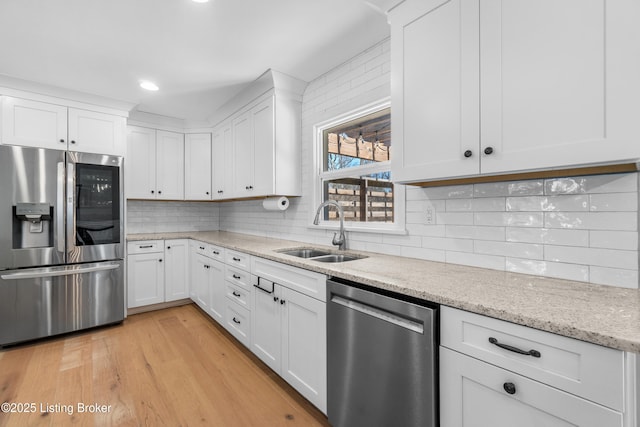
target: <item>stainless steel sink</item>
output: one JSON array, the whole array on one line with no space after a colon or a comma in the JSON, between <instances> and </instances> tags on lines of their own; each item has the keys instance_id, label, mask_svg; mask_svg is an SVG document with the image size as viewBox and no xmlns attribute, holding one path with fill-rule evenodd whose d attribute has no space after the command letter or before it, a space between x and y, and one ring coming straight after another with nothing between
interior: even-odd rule
<instances>
[{"instance_id":1,"label":"stainless steel sink","mask_svg":"<svg viewBox=\"0 0 640 427\"><path fill-rule=\"evenodd\" d=\"M294 249L289 250L279 251L278 252L289 255L301 258L311 258L323 256L331 254L329 253L331 252L319 250L311 248L300 248Z\"/></svg>"},{"instance_id":2,"label":"stainless steel sink","mask_svg":"<svg viewBox=\"0 0 640 427\"><path fill-rule=\"evenodd\" d=\"M327 251L311 248L297 248L293 249L280 250L276 252L288 255L320 262L329 263L337 263L350 261L365 258L364 256L349 254L337 254Z\"/></svg>"},{"instance_id":3,"label":"stainless steel sink","mask_svg":"<svg viewBox=\"0 0 640 427\"><path fill-rule=\"evenodd\" d=\"M364 258L362 256L358 256L345 254L332 254L328 255L322 256L312 258L313 261L328 263L337 263L342 262L351 261Z\"/></svg>"}]
</instances>

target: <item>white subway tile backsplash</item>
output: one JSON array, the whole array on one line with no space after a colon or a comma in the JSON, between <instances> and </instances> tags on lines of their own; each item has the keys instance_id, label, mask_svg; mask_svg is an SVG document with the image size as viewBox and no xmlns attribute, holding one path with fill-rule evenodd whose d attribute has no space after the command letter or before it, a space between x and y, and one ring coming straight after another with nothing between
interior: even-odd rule
<instances>
[{"instance_id":1,"label":"white subway tile backsplash","mask_svg":"<svg viewBox=\"0 0 640 427\"><path fill-rule=\"evenodd\" d=\"M593 194L589 196L590 202L590 211L638 211L638 193L610 193L608 194Z\"/></svg>"},{"instance_id":2,"label":"white subway tile backsplash","mask_svg":"<svg viewBox=\"0 0 640 427\"><path fill-rule=\"evenodd\" d=\"M469 198L473 196L473 185L459 185L457 186L426 187L428 188L421 189L427 199L444 199L465 198Z\"/></svg>"},{"instance_id":3,"label":"white subway tile backsplash","mask_svg":"<svg viewBox=\"0 0 640 427\"><path fill-rule=\"evenodd\" d=\"M450 263L459 264L477 267L487 268L497 270L505 270L505 257L481 254L463 252L447 251L446 253L445 262Z\"/></svg>"},{"instance_id":4,"label":"white subway tile backsplash","mask_svg":"<svg viewBox=\"0 0 640 427\"><path fill-rule=\"evenodd\" d=\"M402 247L401 250L400 255L404 257L414 258L440 262L445 262L445 250L441 250L428 248Z\"/></svg>"},{"instance_id":5,"label":"white subway tile backsplash","mask_svg":"<svg viewBox=\"0 0 640 427\"><path fill-rule=\"evenodd\" d=\"M505 227L475 226L453 225L446 225L446 237L480 240L506 241L505 232Z\"/></svg>"},{"instance_id":6,"label":"white subway tile backsplash","mask_svg":"<svg viewBox=\"0 0 640 427\"><path fill-rule=\"evenodd\" d=\"M527 227L543 227L543 213L523 213L509 212L507 213L475 213L474 216L475 225L496 226Z\"/></svg>"},{"instance_id":7,"label":"white subway tile backsplash","mask_svg":"<svg viewBox=\"0 0 640 427\"><path fill-rule=\"evenodd\" d=\"M637 174L631 173L629 174L618 174L598 175L579 177L556 178L545 180L545 194L549 195L566 194L599 193L634 192L638 192Z\"/></svg>"},{"instance_id":8,"label":"white subway tile backsplash","mask_svg":"<svg viewBox=\"0 0 640 427\"><path fill-rule=\"evenodd\" d=\"M481 212L496 212L505 211L505 198L482 198L480 199L452 199L446 200L446 211L451 212L462 212L466 211Z\"/></svg>"},{"instance_id":9,"label":"white subway tile backsplash","mask_svg":"<svg viewBox=\"0 0 640 427\"><path fill-rule=\"evenodd\" d=\"M578 264L592 266L608 267L634 270L638 270L638 260L637 251L629 251L594 248L587 248L546 245L544 249L544 259L550 261Z\"/></svg>"},{"instance_id":10,"label":"white subway tile backsplash","mask_svg":"<svg viewBox=\"0 0 640 427\"><path fill-rule=\"evenodd\" d=\"M537 275L577 281L589 281L589 267L583 265L558 263L547 261L523 259L517 258L506 258L506 270L512 272Z\"/></svg>"},{"instance_id":11,"label":"white subway tile backsplash","mask_svg":"<svg viewBox=\"0 0 640 427\"><path fill-rule=\"evenodd\" d=\"M436 215L436 223L439 224L450 225L448 224L463 225L472 225L474 222L474 214L471 212L437 212Z\"/></svg>"},{"instance_id":12,"label":"white subway tile backsplash","mask_svg":"<svg viewBox=\"0 0 640 427\"><path fill-rule=\"evenodd\" d=\"M589 211L589 197L585 195L570 196L540 196L518 197L509 197L506 201L506 210L509 211Z\"/></svg>"},{"instance_id":13,"label":"white subway tile backsplash","mask_svg":"<svg viewBox=\"0 0 640 427\"><path fill-rule=\"evenodd\" d=\"M596 248L603 248L638 251L638 233L634 232L620 231L589 231L590 237L589 246Z\"/></svg>"},{"instance_id":14,"label":"white subway tile backsplash","mask_svg":"<svg viewBox=\"0 0 640 427\"><path fill-rule=\"evenodd\" d=\"M473 252L473 240L467 239L444 238L438 237L422 237L422 247L427 248L447 250L457 251L464 252Z\"/></svg>"},{"instance_id":15,"label":"white subway tile backsplash","mask_svg":"<svg viewBox=\"0 0 640 427\"><path fill-rule=\"evenodd\" d=\"M602 267L594 266L590 266L590 281L593 283L634 289L638 288L638 283L639 279L637 270L628 270Z\"/></svg>"},{"instance_id":16,"label":"white subway tile backsplash","mask_svg":"<svg viewBox=\"0 0 640 427\"><path fill-rule=\"evenodd\" d=\"M539 243L572 246L581 246L585 247L589 246L589 232L585 230L548 229L546 228L528 228L510 227L506 229L506 240L512 242Z\"/></svg>"},{"instance_id":17,"label":"white subway tile backsplash","mask_svg":"<svg viewBox=\"0 0 640 427\"><path fill-rule=\"evenodd\" d=\"M543 259L543 246L539 244L506 242L486 241L478 240L474 242L474 252L483 254L507 256L519 258L534 259Z\"/></svg>"},{"instance_id":18,"label":"white subway tile backsplash","mask_svg":"<svg viewBox=\"0 0 640 427\"><path fill-rule=\"evenodd\" d=\"M572 212L550 212L545 214L545 226L551 228L589 229L590 230L616 230L637 231L638 221L638 216L636 212L584 212L580 213Z\"/></svg>"}]
</instances>

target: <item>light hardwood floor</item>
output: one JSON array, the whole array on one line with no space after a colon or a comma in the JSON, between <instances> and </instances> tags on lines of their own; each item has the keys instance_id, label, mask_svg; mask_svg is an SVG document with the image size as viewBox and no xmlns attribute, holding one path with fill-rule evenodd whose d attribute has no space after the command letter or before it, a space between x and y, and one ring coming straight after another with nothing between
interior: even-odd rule
<instances>
[{"instance_id":1,"label":"light hardwood floor","mask_svg":"<svg viewBox=\"0 0 640 427\"><path fill-rule=\"evenodd\" d=\"M36 404L33 413L0 413L0 426L62 426L71 425L94 426L176 426L199 425L228 427L247 426L328 426L327 418L194 305L184 306L130 316L120 325L47 340L0 351L0 403ZM78 413L78 403L111 405L107 413Z\"/></svg>"}]
</instances>

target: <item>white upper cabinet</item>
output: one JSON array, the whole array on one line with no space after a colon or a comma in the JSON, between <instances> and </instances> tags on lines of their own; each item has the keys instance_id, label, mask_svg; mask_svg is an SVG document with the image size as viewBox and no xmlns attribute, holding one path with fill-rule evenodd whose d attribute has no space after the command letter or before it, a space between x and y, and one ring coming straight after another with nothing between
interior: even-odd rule
<instances>
[{"instance_id":1,"label":"white upper cabinet","mask_svg":"<svg viewBox=\"0 0 640 427\"><path fill-rule=\"evenodd\" d=\"M254 162L251 120L251 116L250 112L246 112L233 119L232 123L233 133L233 145L234 185L232 195L240 197L249 195L253 189L253 166Z\"/></svg>"},{"instance_id":2,"label":"white upper cabinet","mask_svg":"<svg viewBox=\"0 0 640 427\"><path fill-rule=\"evenodd\" d=\"M126 142L126 119L123 117L97 112L72 108L68 108L68 136L69 142L68 149L74 151L92 153L115 155L124 155L126 150L125 146Z\"/></svg>"},{"instance_id":3,"label":"white upper cabinet","mask_svg":"<svg viewBox=\"0 0 640 427\"><path fill-rule=\"evenodd\" d=\"M211 174L212 170L211 153L212 148L211 143L211 134L207 133L189 134L185 135L185 199L192 200L211 200L211 189L212 181Z\"/></svg>"},{"instance_id":4,"label":"white upper cabinet","mask_svg":"<svg viewBox=\"0 0 640 427\"><path fill-rule=\"evenodd\" d=\"M441 1L407 0L391 10L389 15L392 31L392 94L394 145L393 175L400 182L417 182L443 178L526 171L632 161L640 158L639 136L640 94L640 26L640 3L633 0L606 2L602 0L509 0Z\"/></svg>"},{"instance_id":5,"label":"white upper cabinet","mask_svg":"<svg viewBox=\"0 0 640 427\"><path fill-rule=\"evenodd\" d=\"M231 122L226 122L214 129L212 136L212 182L211 186L212 192L212 199L225 199L227 194L231 194L233 186L233 174L234 170L233 163L233 130Z\"/></svg>"},{"instance_id":6,"label":"white upper cabinet","mask_svg":"<svg viewBox=\"0 0 640 427\"><path fill-rule=\"evenodd\" d=\"M0 123L1 131L1 143L6 144L83 152L121 156L125 154L126 126L126 118L122 116L75 108L43 102L6 96L1 96L1 103L2 110Z\"/></svg>"},{"instance_id":7,"label":"white upper cabinet","mask_svg":"<svg viewBox=\"0 0 640 427\"><path fill-rule=\"evenodd\" d=\"M2 119L1 123L2 133L2 143L6 144L66 150L67 146L67 108L63 106L6 96L1 96L2 108Z\"/></svg>"},{"instance_id":8,"label":"white upper cabinet","mask_svg":"<svg viewBox=\"0 0 640 427\"><path fill-rule=\"evenodd\" d=\"M253 172L252 187L251 191L261 195L275 194L275 179L276 177L274 168L276 155L276 140L274 132L275 123L274 110L274 101L273 97L269 97L251 109L251 116L253 131ZM295 167L294 164L289 167Z\"/></svg>"},{"instance_id":9,"label":"white upper cabinet","mask_svg":"<svg viewBox=\"0 0 640 427\"><path fill-rule=\"evenodd\" d=\"M134 126L128 126L126 173L126 190L127 198L135 199L184 200L184 135L179 133L163 131Z\"/></svg>"}]
</instances>

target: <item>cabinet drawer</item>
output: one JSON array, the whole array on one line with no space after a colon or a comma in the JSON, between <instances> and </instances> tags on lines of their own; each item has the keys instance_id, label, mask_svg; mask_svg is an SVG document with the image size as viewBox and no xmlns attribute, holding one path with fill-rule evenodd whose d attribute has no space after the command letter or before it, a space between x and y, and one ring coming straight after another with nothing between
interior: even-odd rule
<instances>
[{"instance_id":1,"label":"cabinet drawer","mask_svg":"<svg viewBox=\"0 0 640 427\"><path fill-rule=\"evenodd\" d=\"M248 348L250 344L250 311L247 309L232 301L228 300L226 304L225 317L225 328L238 340Z\"/></svg>"},{"instance_id":2,"label":"cabinet drawer","mask_svg":"<svg viewBox=\"0 0 640 427\"><path fill-rule=\"evenodd\" d=\"M262 277L281 285L322 301L326 301L326 276L322 274L276 262L256 257L252 258L252 273L258 277Z\"/></svg>"},{"instance_id":3,"label":"cabinet drawer","mask_svg":"<svg viewBox=\"0 0 640 427\"><path fill-rule=\"evenodd\" d=\"M250 300L250 291L235 285L227 281L225 285L226 285L226 295L228 299L235 302L241 306L246 308L250 310L249 302Z\"/></svg>"},{"instance_id":4,"label":"cabinet drawer","mask_svg":"<svg viewBox=\"0 0 640 427\"><path fill-rule=\"evenodd\" d=\"M476 426L487 426L558 427L562 426L599 427L622 427L623 418L621 413L514 373L451 350L440 347L440 423L441 427Z\"/></svg>"},{"instance_id":5,"label":"cabinet drawer","mask_svg":"<svg viewBox=\"0 0 640 427\"><path fill-rule=\"evenodd\" d=\"M164 240L150 240L148 241L140 241L128 242L127 246L127 250L128 254L154 253L159 252L164 252Z\"/></svg>"},{"instance_id":6,"label":"cabinet drawer","mask_svg":"<svg viewBox=\"0 0 640 427\"><path fill-rule=\"evenodd\" d=\"M225 260L226 264L230 265L235 267L246 271L250 271L251 256L243 253L231 250L225 250Z\"/></svg>"},{"instance_id":7,"label":"cabinet drawer","mask_svg":"<svg viewBox=\"0 0 640 427\"><path fill-rule=\"evenodd\" d=\"M623 409L624 352L499 320L443 306L441 310L441 345L525 376L620 411ZM533 355L521 354L498 345L504 345L527 352L532 351Z\"/></svg>"},{"instance_id":8,"label":"cabinet drawer","mask_svg":"<svg viewBox=\"0 0 640 427\"><path fill-rule=\"evenodd\" d=\"M251 274L246 271L227 265L225 265L225 280L249 291L251 287Z\"/></svg>"},{"instance_id":9,"label":"cabinet drawer","mask_svg":"<svg viewBox=\"0 0 640 427\"><path fill-rule=\"evenodd\" d=\"M199 241L193 241L192 243L192 247L196 253L206 256L208 255L207 252L207 244Z\"/></svg>"},{"instance_id":10,"label":"cabinet drawer","mask_svg":"<svg viewBox=\"0 0 640 427\"><path fill-rule=\"evenodd\" d=\"M221 247L215 245L207 244L205 248L205 255L210 258L223 262L225 261L225 249Z\"/></svg>"}]
</instances>

